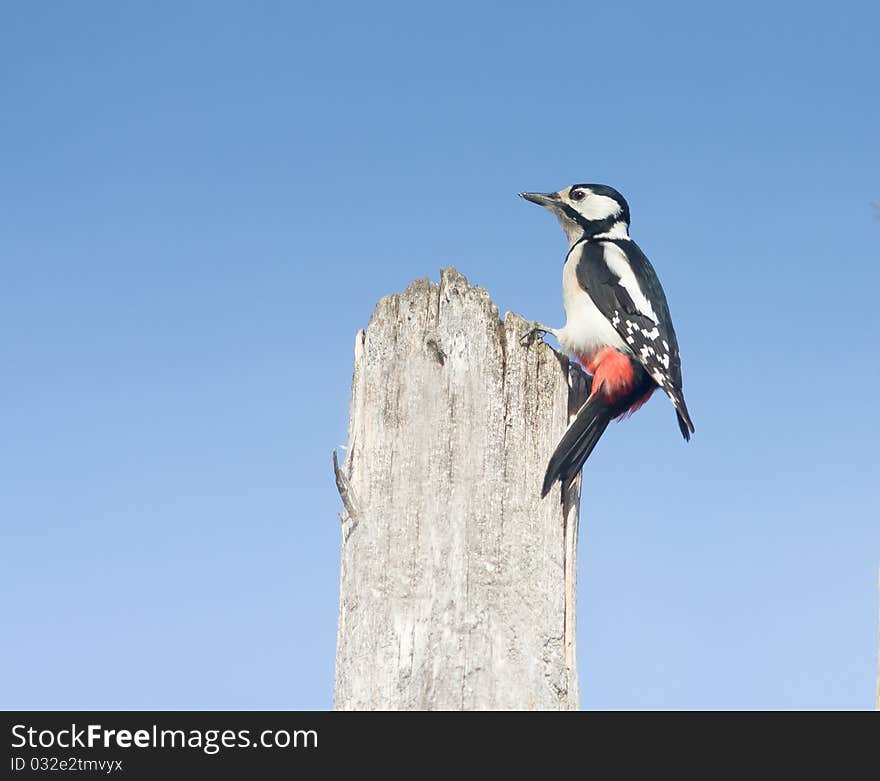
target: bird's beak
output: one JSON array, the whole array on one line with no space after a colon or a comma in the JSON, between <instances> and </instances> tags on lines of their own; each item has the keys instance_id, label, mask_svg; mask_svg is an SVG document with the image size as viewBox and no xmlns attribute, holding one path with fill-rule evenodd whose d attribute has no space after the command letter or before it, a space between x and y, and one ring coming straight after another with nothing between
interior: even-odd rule
<instances>
[{"instance_id":1,"label":"bird's beak","mask_svg":"<svg viewBox=\"0 0 880 781\"><path fill-rule=\"evenodd\" d=\"M560 200L558 193L541 193L523 192L518 195L524 199L549 209L553 209L559 204Z\"/></svg>"}]
</instances>

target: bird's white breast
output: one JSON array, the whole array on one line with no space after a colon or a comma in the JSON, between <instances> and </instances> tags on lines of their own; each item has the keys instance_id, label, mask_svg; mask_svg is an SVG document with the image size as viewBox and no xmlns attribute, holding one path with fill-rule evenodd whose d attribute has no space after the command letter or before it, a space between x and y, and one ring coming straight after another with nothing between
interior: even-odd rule
<instances>
[{"instance_id":1,"label":"bird's white breast","mask_svg":"<svg viewBox=\"0 0 880 781\"><path fill-rule=\"evenodd\" d=\"M563 301L566 314L566 324L556 335L562 345L578 355L590 359L600 348L609 346L628 354L632 352L610 322L595 305L587 292L581 286L577 278L577 268L583 245L576 245L570 253L563 268Z\"/></svg>"}]
</instances>

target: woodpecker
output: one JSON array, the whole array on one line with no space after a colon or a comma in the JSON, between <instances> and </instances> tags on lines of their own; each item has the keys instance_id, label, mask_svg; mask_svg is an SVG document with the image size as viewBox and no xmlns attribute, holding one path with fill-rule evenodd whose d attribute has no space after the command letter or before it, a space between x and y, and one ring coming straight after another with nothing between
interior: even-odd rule
<instances>
[{"instance_id":1,"label":"woodpecker","mask_svg":"<svg viewBox=\"0 0 880 781\"><path fill-rule=\"evenodd\" d=\"M570 243L563 267L563 301L566 314L566 326L557 330L534 322L525 338L529 340L537 333L551 333L580 363L592 377L591 392L557 446L549 462L542 487L542 497L548 493L557 479L565 486L579 472L612 419L627 417L647 402L658 387L669 397L676 411L679 428L686 441L695 430L683 396L680 353L665 294L649 260L629 236L630 210L625 198L614 188L598 184L576 184L555 193L520 193L520 197L544 207L556 215Z\"/></svg>"}]
</instances>

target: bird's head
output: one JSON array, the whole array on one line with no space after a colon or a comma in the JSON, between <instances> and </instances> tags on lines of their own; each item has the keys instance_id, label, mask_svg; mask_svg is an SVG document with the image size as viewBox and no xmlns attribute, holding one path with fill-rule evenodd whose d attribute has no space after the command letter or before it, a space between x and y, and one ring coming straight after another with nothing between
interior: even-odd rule
<instances>
[{"instance_id":1,"label":"bird's head","mask_svg":"<svg viewBox=\"0 0 880 781\"><path fill-rule=\"evenodd\" d=\"M538 193L524 192L519 194L522 198L545 207L556 215L571 245L586 237L606 234L616 238L627 238L630 221L630 214L628 204L622 195L612 187L599 184L576 184L554 193Z\"/></svg>"}]
</instances>

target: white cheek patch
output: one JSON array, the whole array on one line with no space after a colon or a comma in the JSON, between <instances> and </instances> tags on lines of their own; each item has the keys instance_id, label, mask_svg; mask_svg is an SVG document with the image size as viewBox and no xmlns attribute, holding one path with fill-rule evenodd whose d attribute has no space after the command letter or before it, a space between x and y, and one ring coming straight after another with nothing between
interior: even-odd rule
<instances>
[{"instance_id":1,"label":"white cheek patch","mask_svg":"<svg viewBox=\"0 0 880 781\"><path fill-rule=\"evenodd\" d=\"M621 210L620 206L617 201L607 196L588 193L582 201L578 202L573 202L573 208L590 221L599 221L604 220L619 214Z\"/></svg>"}]
</instances>

